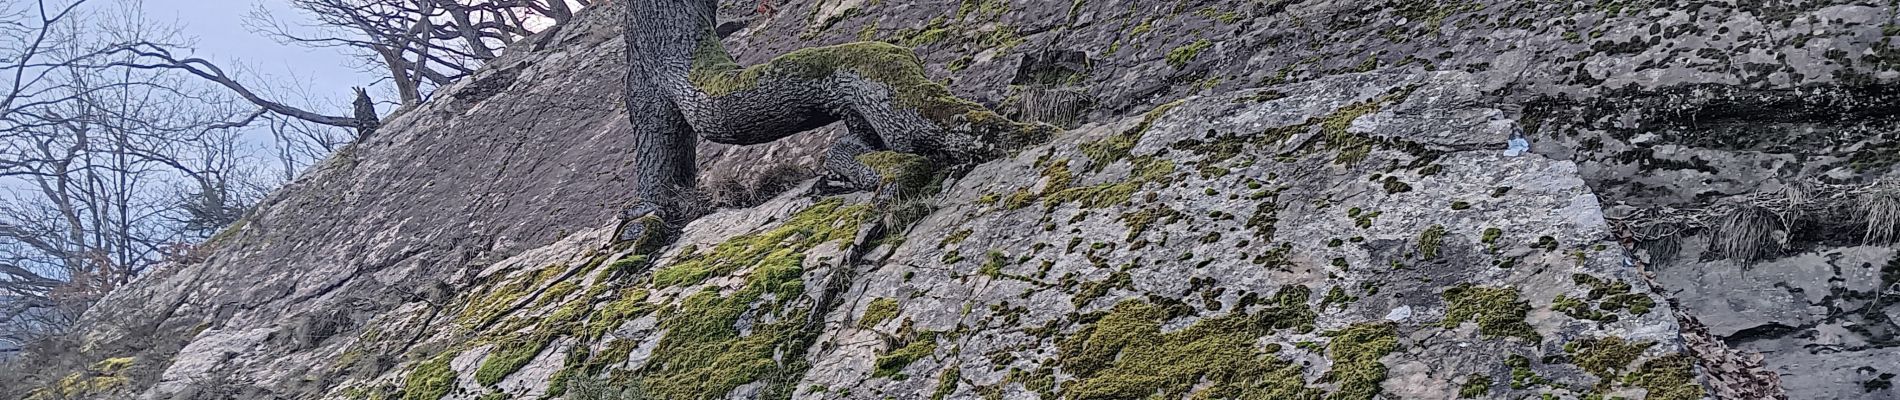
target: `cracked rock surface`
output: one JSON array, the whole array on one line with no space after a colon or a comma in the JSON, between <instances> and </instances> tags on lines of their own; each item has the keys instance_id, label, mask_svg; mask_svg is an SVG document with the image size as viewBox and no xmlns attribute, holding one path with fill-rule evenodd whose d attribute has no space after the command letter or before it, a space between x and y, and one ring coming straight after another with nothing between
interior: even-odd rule
<instances>
[{"instance_id":1,"label":"cracked rock surface","mask_svg":"<svg viewBox=\"0 0 1900 400\"><path fill-rule=\"evenodd\" d=\"M1889 2L1131 1L785 0L773 16L744 15L757 2L729 0L732 54L749 65L800 47L878 39L912 47L953 90L1012 116L1068 127L1047 143L972 168L933 195L885 207L865 194L815 199L799 187L698 219L659 256L631 256L610 245L612 218L631 187L631 136L617 94L623 63L616 5L589 8L569 24L517 44L469 80L441 89L435 100L387 120L374 139L352 145L270 198L218 241L206 262L166 267L114 293L88 314L79 366L49 373L83 382L121 382L72 397L164 399L423 399L578 398L608 386L662 398L986 399L1245 398L1893 398L1900 264L1891 241L1870 240L1862 197L1900 177L1900 99L1896 9ZM774 171L805 178L836 130L830 127L764 146L701 145L705 185L752 185ZM1768 250L1737 258L1717 222L1742 205L1786 205L1809 193L1802 213L1764 229ZM1531 152L1506 156L1513 129L1523 129Z\"/></svg>"}]
</instances>

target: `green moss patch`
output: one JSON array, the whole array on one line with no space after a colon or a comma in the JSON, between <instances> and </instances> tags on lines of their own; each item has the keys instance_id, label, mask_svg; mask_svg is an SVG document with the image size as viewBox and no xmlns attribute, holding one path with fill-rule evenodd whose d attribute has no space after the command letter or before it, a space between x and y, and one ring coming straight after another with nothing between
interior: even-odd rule
<instances>
[{"instance_id":1,"label":"green moss patch","mask_svg":"<svg viewBox=\"0 0 1900 400\"><path fill-rule=\"evenodd\" d=\"M834 241L848 243L855 239L859 224L869 207L862 205L845 207L840 200L833 199L821 202L795 215L780 225L760 233L745 235L730 239L703 253L695 253L654 273L653 283L660 287L695 284L713 276L725 275L746 267L777 268L797 265L803 261L804 253L821 244Z\"/></svg>"},{"instance_id":2,"label":"green moss patch","mask_svg":"<svg viewBox=\"0 0 1900 400\"><path fill-rule=\"evenodd\" d=\"M1597 339L1587 338L1565 344L1565 351L1571 355L1574 362L1577 366L1594 375L1604 379L1606 383L1612 381L1632 363L1638 359L1645 350L1653 346L1653 342L1632 342L1615 336Z\"/></svg>"},{"instance_id":3,"label":"green moss patch","mask_svg":"<svg viewBox=\"0 0 1900 400\"><path fill-rule=\"evenodd\" d=\"M934 170L928 159L920 155L890 151L879 151L858 155L857 160L876 171L882 179L882 184L894 186L902 194L913 194L920 193L931 184Z\"/></svg>"},{"instance_id":4,"label":"green moss patch","mask_svg":"<svg viewBox=\"0 0 1900 400\"><path fill-rule=\"evenodd\" d=\"M939 377L937 386L931 397L931 400L941 400L956 390L961 379L960 367L953 365L944 369L944 372Z\"/></svg>"},{"instance_id":5,"label":"green moss patch","mask_svg":"<svg viewBox=\"0 0 1900 400\"><path fill-rule=\"evenodd\" d=\"M557 277L568 268L566 264L553 264L529 273L521 274L489 287L487 291L470 299L457 319L459 323L470 327L486 325L495 321L514 308L528 296L533 294L537 288L548 281Z\"/></svg>"},{"instance_id":6,"label":"green moss patch","mask_svg":"<svg viewBox=\"0 0 1900 400\"><path fill-rule=\"evenodd\" d=\"M648 314L654 311L655 306L646 301L649 296L647 290L623 289L619 297L603 306L591 315L586 324L586 332L589 339L597 339L602 337L608 332L617 328L625 322Z\"/></svg>"},{"instance_id":7,"label":"green moss patch","mask_svg":"<svg viewBox=\"0 0 1900 400\"><path fill-rule=\"evenodd\" d=\"M404 386L404 400L436 400L446 395L456 387L457 374L449 364L455 352L446 352L418 365L406 376Z\"/></svg>"},{"instance_id":8,"label":"green moss patch","mask_svg":"<svg viewBox=\"0 0 1900 400\"><path fill-rule=\"evenodd\" d=\"M1082 144L1081 149L1091 160L1091 170L1099 170L1109 164L1130 156L1132 149L1159 118L1163 116L1169 111L1185 102L1185 100L1178 100L1155 107L1144 115L1142 121L1134 127L1099 141Z\"/></svg>"},{"instance_id":9,"label":"green moss patch","mask_svg":"<svg viewBox=\"0 0 1900 400\"><path fill-rule=\"evenodd\" d=\"M1446 232L1446 228L1441 225L1433 225L1421 233L1418 240L1418 252L1421 258L1429 260L1438 257L1443 238Z\"/></svg>"},{"instance_id":10,"label":"green moss patch","mask_svg":"<svg viewBox=\"0 0 1900 400\"><path fill-rule=\"evenodd\" d=\"M1282 329L1311 330L1315 313L1305 305L1311 291L1301 285L1282 288L1262 312L1236 313L1201 320L1187 327L1163 334L1161 325L1182 315L1183 308L1161 306L1138 300L1123 301L1096 321L1058 342L1058 366L1075 379L1063 384L1062 399L1176 398L1193 392L1196 398L1317 398L1324 392L1306 386L1299 366L1281 360L1272 354L1278 350L1257 345L1258 338Z\"/></svg>"},{"instance_id":11,"label":"green moss patch","mask_svg":"<svg viewBox=\"0 0 1900 400\"><path fill-rule=\"evenodd\" d=\"M896 299L888 298L878 298L871 301L867 306L866 310L860 318L858 324L860 328L868 329L878 324L891 319L895 317L898 311L898 303Z\"/></svg>"},{"instance_id":12,"label":"green moss patch","mask_svg":"<svg viewBox=\"0 0 1900 400\"><path fill-rule=\"evenodd\" d=\"M1447 329L1454 329L1466 321L1478 324L1480 334L1495 337L1518 337L1533 343L1541 342L1541 336L1524 319L1531 308L1527 301L1519 301L1519 291L1514 288L1477 286L1467 283L1446 290L1442 296L1448 307L1447 313L1440 325Z\"/></svg>"},{"instance_id":13,"label":"green moss patch","mask_svg":"<svg viewBox=\"0 0 1900 400\"><path fill-rule=\"evenodd\" d=\"M1169 64L1177 68L1184 66L1196 58L1203 51L1213 46L1211 41L1205 39L1201 39L1196 41L1170 50L1166 55L1166 59Z\"/></svg>"},{"instance_id":14,"label":"green moss patch","mask_svg":"<svg viewBox=\"0 0 1900 400\"><path fill-rule=\"evenodd\" d=\"M878 356L875 361L872 377L897 377L902 370L915 361L933 355L937 347L936 341L938 334L934 332L926 332L911 341L904 346Z\"/></svg>"},{"instance_id":15,"label":"green moss patch","mask_svg":"<svg viewBox=\"0 0 1900 400\"><path fill-rule=\"evenodd\" d=\"M1481 374L1470 374L1467 378L1465 383L1460 386L1459 393L1459 398L1476 398L1486 396L1490 393L1490 387L1493 383L1491 377Z\"/></svg>"},{"instance_id":16,"label":"green moss patch","mask_svg":"<svg viewBox=\"0 0 1900 400\"><path fill-rule=\"evenodd\" d=\"M1649 400L1693 400L1703 398L1704 388L1695 380L1694 359L1685 354L1677 353L1659 357L1646 361L1624 379L1627 384L1645 389Z\"/></svg>"},{"instance_id":17,"label":"green moss patch","mask_svg":"<svg viewBox=\"0 0 1900 400\"><path fill-rule=\"evenodd\" d=\"M535 333L512 338L499 343L491 353L487 355L477 369L475 375L475 379L479 384L492 387L530 362L541 352L552 339L550 335Z\"/></svg>"},{"instance_id":18,"label":"green moss patch","mask_svg":"<svg viewBox=\"0 0 1900 400\"><path fill-rule=\"evenodd\" d=\"M1333 340L1328 346L1328 353L1334 362L1332 368L1323 376L1322 380L1334 383L1337 387L1336 391L1326 396L1326 400L1373 400L1383 391L1381 384L1386 377L1387 369L1379 359L1397 349L1397 334L1395 326L1388 323L1361 323L1341 330L1324 333Z\"/></svg>"},{"instance_id":19,"label":"green moss patch","mask_svg":"<svg viewBox=\"0 0 1900 400\"><path fill-rule=\"evenodd\" d=\"M1175 171L1174 163L1152 157L1139 157L1134 177L1117 182L1090 186L1066 188L1043 197L1043 202L1046 208L1052 209L1063 204L1074 202L1085 208L1097 208L1113 206L1125 203L1144 185L1149 182L1163 179Z\"/></svg>"},{"instance_id":20,"label":"green moss patch","mask_svg":"<svg viewBox=\"0 0 1900 400\"><path fill-rule=\"evenodd\" d=\"M639 383L651 397L674 399L720 398L738 386L765 380L768 399L786 396L805 365L802 354L815 334L804 325L811 309L789 306L801 299L806 290L802 280L804 252L827 241L851 241L867 206L844 206L840 200L832 199L814 205L764 233L736 237L705 253L656 272L655 284L684 284L747 267L752 268L743 286L726 296L714 287L684 297L676 306L662 313L660 327L665 333L655 347L647 365L637 372ZM758 322L742 335L737 324L747 316ZM661 275L674 277L662 281Z\"/></svg>"}]
</instances>

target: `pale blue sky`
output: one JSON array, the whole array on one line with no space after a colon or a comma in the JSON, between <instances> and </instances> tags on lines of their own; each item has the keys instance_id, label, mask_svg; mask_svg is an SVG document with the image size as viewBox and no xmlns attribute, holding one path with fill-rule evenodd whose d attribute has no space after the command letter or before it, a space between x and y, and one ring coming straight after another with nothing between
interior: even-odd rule
<instances>
[{"instance_id":1,"label":"pale blue sky","mask_svg":"<svg viewBox=\"0 0 1900 400\"><path fill-rule=\"evenodd\" d=\"M194 42L193 55L212 61L235 74L245 83L254 85L295 83L313 96L318 96L336 104L346 104L350 97L350 88L374 81L377 76L357 71L355 60L334 49L315 49L278 43L268 37L249 31L245 23L247 17L256 6L268 7L277 16L295 23L303 22L295 10L289 8L288 0L143 0L147 19L178 26L185 39ZM284 99L296 105L301 99Z\"/></svg>"}]
</instances>

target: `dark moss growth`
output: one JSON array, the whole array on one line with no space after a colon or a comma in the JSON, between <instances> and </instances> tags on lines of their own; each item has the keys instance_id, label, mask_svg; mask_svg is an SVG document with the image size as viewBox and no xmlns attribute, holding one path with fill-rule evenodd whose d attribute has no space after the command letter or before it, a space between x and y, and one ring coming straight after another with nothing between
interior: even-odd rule
<instances>
[{"instance_id":1,"label":"dark moss growth","mask_svg":"<svg viewBox=\"0 0 1900 400\"><path fill-rule=\"evenodd\" d=\"M1552 300L1552 309L1573 318L1603 322L1613 322L1619 319L1615 313L1605 313L1594 309L1587 303L1580 299L1560 294Z\"/></svg>"},{"instance_id":2,"label":"dark moss growth","mask_svg":"<svg viewBox=\"0 0 1900 400\"><path fill-rule=\"evenodd\" d=\"M1466 321L1477 323L1480 334L1493 337L1518 337L1533 343L1541 342L1541 336L1524 319L1531 308L1527 302L1519 300L1519 291L1514 288L1477 286L1467 283L1446 290L1442 296L1447 305L1448 310L1440 325L1447 329L1454 329Z\"/></svg>"},{"instance_id":3,"label":"dark moss growth","mask_svg":"<svg viewBox=\"0 0 1900 400\"><path fill-rule=\"evenodd\" d=\"M693 84L710 96L721 96L750 90L773 78L786 78L806 80L822 79L847 72L890 87L898 103L917 112L927 119L947 126L959 119L989 124L1010 124L979 104L955 96L942 84L930 78L912 49L887 43L863 42L801 49L784 54L766 63L743 68L734 61L718 38L709 32L701 41L688 78ZM935 41L942 35L931 35Z\"/></svg>"},{"instance_id":4,"label":"dark moss growth","mask_svg":"<svg viewBox=\"0 0 1900 400\"><path fill-rule=\"evenodd\" d=\"M1506 360L1506 365L1511 368L1511 387L1514 389L1524 389L1542 385L1547 383L1545 379L1534 372L1531 367L1531 361L1526 357L1522 355L1513 354Z\"/></svg>"},{"instance_id":5,"label":"dark moss growth","mask_svg":"<svg viewBox=\"0 0 1900 400\"><path fill-rule=\"evenodd\" d=\"M1382 211L1358 212L1352 212L1360 209L1354 208L1348 211L1349 217L1353 218L1355 226L1362 229L1370 228L1375 219L1381 215Z\"/></svg>"},{"instance_id":6,"label":"dark moss growth","mask_svg":"<svg viewBox=\"0 0 1900 400\"><path fill-rule=\"evenodd\" d=\"M1486 396L1490 393L1490 387L1493 383L1492 379L1488 376L1481 374L1471 374L1467 378L1465 383L1460 386L1459 394L1459 398L1476 398Z\"/></svg>"},{"instance_id":7,"label":"dark moss growth","mask_svg":"<svg viewBox=\"0 0 1900 400\"><path fill-rule=\"evenodd\" d=\"M1495 247L1496 242L1501 236L1503 232L1501 229L1495 227L1491 227L1484 230L1481 239L1481 243Z\"/></svg>"},{"instance_id":8,"label":"dark moss growth","mask_svg":"<svg viewBox=\"0 0 1900 400\"><path fill-rule=\"evenodd\" d=\"M1577 366L1602 379L1600 386L1613 382L1625 369L1642 355L1644 351L1655 344L1650 342L1629 342L1620 337L1611 336L1599 339L1588 338L1568 343L1563 347Z\"/></svg>"},{"instance_id":9,"label":"dark moss growth","mask_svg":"<svg viewBox=\"0 0 1900 400\"><path fill-rule=\"evenodd\" d=\"M985 262L979 267L978 274L992 278L998 278L1002 276L1002 267L1008 264L1009 260L1007 255L998 251L993 250L986 253Z\"/></svg>"},{"instance_id":10,"label":"dark moss growth","mask_svg":"<svg viewBox=\"0 0 1900 400\"><path fill-rule=\"evenodd\" d=\"M1135 212L1125 213L1119 218L1129 229L1126 239L1133 240L1147 231L1151 227L1156 225L1157 221L1161 225L1169 225L1180 221L1186 216L1170 207L1156 205Z\"/></svg>"},{"instance_id":11,"label":"dark moss growth","mask_svg":"<svg viewBox=\"0 0 1900 400\"><path fill-rule=\"evenodd\" d=\"M891 319L896 316L898 309L898 304L896 299L888 298L878 298L871 301L867 306L866 310L860 318L858 327L868 329L878 324Z\"/></svg>"},{"instance_id":12,"label":"dark moss growth","mask_svg":"<svg viewBox=\"0 0 1900 400\"><path fill-rule=\"evenodd\" d=\"M1697 382L1694 370L1694 359L1687 354L1675 353L1648 360L1625 378L1625 383L1632 386L1640 387L1647 390L1647 400L1694 400L1704 398L1704 388Z\"/></svg>"},{"instance_id":13,"label":"dark moss growth","mask_svg":"<svg viewBox=\"0 0 1900 400\"><path fill-rule=\"evenodd\" d=\"M1244 227L1254 231L1254 237L1264 242L1273 239L1277 232L1278 213L1277 198L1263 201L1257 204L1253 213L1244 223Z\"/></svg>"},{"instance_id":14,"label":"dark moss growth","mask_svg":"<svg viewBox=\"0 0 1900 400\"><path fill-rule=\"evenodd\" d=\"M875 361L875 366L872 377L898 377L903 369L917 360L933 355L937 347L936 339L939 333L933 332L924 332L904 346L878 356Z\"/></svg>"},{"instance_id":15,"label":"dark moss growth","mask_svg":"<svg viewBox=\"0 0 1900 400\"><path fill-rule=\"evenodd\" d=\"M1356 324L1344 329L1325 333L1334 340L1328 345L1328 352L1333 361L1333 367L1323 375L1322 380L1334 383L1338 389L1326 396L1326 400L1372 400L1383 392L1381 384L1386 377L1387 368L1378 360L1398 348L1397 331L1393 324L1380 322Z\"/></svg>"},{"instance_id":16,"label":"dark moss growth","mask_svg":"<svg viewBox=\"0 0 1900 400\"><path fill-rule=\"evenodd\" d=\"M946 246L960 243L967 239L973 232L972 230L967 228L958 230L947 236L940 242L940 246Z\"/></svg>"},{"instance_id":17,"label":"dark moss growth","mask_svg":"<svg viewBox=\"0 0 1900 400\"><path fill-rule=\"evenodd\" d=\"M1099 281L1081 283L1072 301L1075 306L1079 308L1086 306L1089 302L1106 295L1111 289L1133 289L1132 276L1128 273L1119 271L1112 274L1109 278Z\"/></svg>"},{"instance_id":18,"label":"dark moss growth","mask_svg":"<svg viewBox=\"0 0 1900 400\"><path fill-rule=\"evenodd\" d=\"M1408 192L1412 190L1411 186L1393 176L1387 176L1383 179L1382 183L1384 190L1389 194L1394 194Z\"/></svg>"},{"instance_id":19,"label":"dark moss growth","mask_svg":"<svg viewBox=\"0 0 1900 400\"><path fill-rule=\"evenodd\" d=\"M1559 247L1559 243L1554 237L1548 236L1540 236L1537 243L1531 247L1544 249L1547 251L1554 251Z\"/></svg>"},{"instance_id":20,"label":"dark moss growth","mask_svg":"<svg viewBox=\"0 0 1900 400\"><path fill-rule=\"evenodd\" d=\"M960 367L953 365L946 368L939 378L938 383L936 388L931 396L931 400L941 400L953 392L957 388L961 378Z\"/></svg>"},{"instance_id":21,"label":"dark moss growth","mask_svg":"<svg viewBox=\"0 0 1900 400\"><path fill-rule=\"evenodd\" d=\"M1306 386L1299 367L1279 359L1269 352L1258 350L1256 339L1279 329L1310 327L1315 314L1304 305L1311 292L1300 286L1282 288L1268 308L1256 313L1232 313L1220 317L1204 319L1185 328L1163 333L1161 325L1178 316L1168 308L1133 299L1118 304L1100 319L1058 342L1058 362L1062 371L1076 378L1063 386L1062 399L1177 398L1193 392L1199 398L1319 398L1324 392ZM1359 354L1361 346L1347 350Z\"/></svg>"},{"instance_id":22,"label":"dark moss growth","mask_svg":"<svg viewBox=\"0 0 1900 400\"><path fill-rule=\"evenodd\" d=\"M1631 292L1631 286L1626 282L1619 280L1607 280L1584 274L1573 274L1573 281L1579 285L1590 289L1586 298L1593 301L1599 301L1598 307L1604 311L1615 312L1621 310L1626 310L1634 315L1642 315L1648 313L1656 304L1654 300L1645 294Z\"/></svg>"},{"instance_id":23,"label":"dark moss growth","mask_svg":"<svg viewBox=\"0 0 1900 400\"><path fill-rule=\"evenodd\" d=\"M1341 287L1335 286L1328 291L1327 294L1323 296L1319 306L1320 311L1325 311L1330 309L1332 305L1338 304L1342 309L1346 306L1358 300L1358 298L1353 296L1347 295Z\"/></svg>"},{"instance_id":24,"label":"dark moss growth","mask_svg":"<svg viewBox=\"0 0 1900 400\"><path fill-rule=\"evenodd\" d=\"M1443 238L1446 232L1445 228L1441 225L1434 225L1420 233L1418 244L1418 254L1424 259L1428 260L1436 258L1439 254L1439 249Z\"/></svg>"}]
</instances>

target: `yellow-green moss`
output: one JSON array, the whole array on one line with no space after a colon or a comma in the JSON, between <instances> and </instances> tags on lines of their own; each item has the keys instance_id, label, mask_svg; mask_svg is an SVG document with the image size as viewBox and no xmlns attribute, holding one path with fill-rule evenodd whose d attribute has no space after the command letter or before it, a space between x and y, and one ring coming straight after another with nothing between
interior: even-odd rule
<instances>
[{"instance_id":1,"label":"yellow-green moss","mask_svg":"<svg viewBox=\"0 0 1900 400\"><path fill-rule=\"evenodd\" d=\"M888 298L878 298L871 301L867 306L866 310L860 318L857 326L868 329L878 324L895 317L898 311L898 303L896 299Z\"/></svg>"},{"instance_id":2,"label":"yellow-green moss","mask_svg":"<svg viewBox=\"0 0 1900 400\"><path fill-rule=\"evenodd\" d=\"M1631 342L1615 335L1599 339L1587 338L1568 343L1564 347L1565 351L1570 354L1575 364L1586 371L1602 379L1601 385L1606 385L1614 380L1635 361L1640 357L1645 350L1653 346L1654 342Z\"/></svg>"},{"instance_id":3,"label":"yellow-green moss","mask_svg":"<svg viewBox=\"0 0 1900 400\"><path fill-rule=\"evenodd\" d=\"M1506 365L1511 368L1511 387L1514 389L1524 389L1545 384L1546 380L1542 377L1536 374L1532 369L1530 360L1522 355L1514 354L1507 358Z\"/></svg>"},{"instance_id":4,"label":"yellow-green moss","mask_svg":"<svg viewBox=\"0 0 1900 400\"><path fill-rule=\"evenodd\" d=\"M1418 244L1418 251L1421 257L1428 260L1436 258L1439 254L1439 249L1443 238L1446 232L1446 228L1441 225L1434 225L1420 233Z\"/></svg>"},{"instance_id":5,"label":"yellow-green moss","mask_svg":"<svg viewBox=\"0 0 1900 400\"><path fill-rule=\"evenodd\" d=\"M986 253L985 262L979 267L978 274L992 278L998 278L1002 276L1002 267L1008 264L1008 256L998 251L993 250Z\"/></svg>"},{"instance_id":6,"label":"yellow-green moss","mask_svg":"<svg viewBox=\"0 0 1900 400\"><path fill-rule=\"evenodd\" d=\"M942 400L956 389L961 379L960 370L958 366L953 365L946 368L939 378L937 386L931 397L931 400Z\"/></svg>"},{"instance_id":7,"label":"yellow-green moss","mask_svg":"<svg viewBox=\"0 0 1900 400\"><path fill-rule=\"evenodd\" d=\"M1119 219L1130 229L1125 240L1134 240L1158 222L1163 225L1172 224L1180 221L1185 215L1174 209L1162 205L1158 205L1135 212L1122 214Z\"/></svg>"},{"instance_id":8,"label":"yellow-green moss","mask_svg":"<svg viewBox=\"0 0 1900 400\"><path fill-rule=\"evenodd\" d=\"M1133 289L1132 277L1128 272L1117 271L1108 278L1100 281L1085 282L1080 284L1077 291L1072 300L1074 305L1079 308L1085 306L1090 302L1107 294L1110 290L1118 288L1125 289Z\"/></svg>"},{"instance_id":9,"label":"yellow-green moss","mask_svg":"<svg viewBox=\"0 0 1900 400\"><path fill-rule=\"evenodd\" d=\"M1481 374L1472 374L1467 377L1466 382L1460 386L1459 393L1459 398L1476 398L1489 395L1490 391L1490 387L1493 383L1492 379L1488 376Z\"/></svg>"},{"instance_id":10,"label":"yellow-green moss","mask_svg":"<svg viewBox=\"0 0 1900 400\"><path fill-rule=\"evenodd\" d=\"M136 363L137 357L118 357L106 359L96 362L83 371L70 374L56 381L49 387L37 388L27 393L25 399L30 400L56 400L60 399L101 397L125 387L131 380L123 375L125 369Z\"/></svg>"},{"instance_id":11,"label":"yellow-green moss","mask_svg":"<svg viewBox=\"0 0 1900 400\"><path fill-rule=\"evenodd\" d=\"M936 332L925 332L904 346L878 356L875 360L875 366L872 377L896 377L907 366L917 360L933 355L937 347L936 339L938 335Z\"/></svg>"},{"instance_id":12,"label":"yellow-green moss","mask_svg":"<svg viewBox=\"0 0 1900 400\"><path fill-rule=\"evenodd\" d=\"M1311 291L1298 285L1282 288L1264 310L1253 313L1232 313L1219 317L1203 319L1178 330L1162 333L1162 325L1188 311L1137 300L1123 301L1094 323L1059 341L1057 362L1063 372L1075 378L1063 385L1062 398L1071 399L1177 398L1193 392L1196 398L1317 398L1324 392L1306 385L1300 367L1277 358L1271 349L1263 350L1255 344L1258 338L1280 329L1310 330L1315 314L1305 305Z\"/></svg>"},{"instance_id":13,"label":"yellow-green moss","mask_svg":"<svg viewBox=\"0 0 1900 400\"><path fill-rule=\"evenodd\" d=\"M477 369L474 378L479 384L492 387L530 362L542 351L555 335L549 332L536 331L531 333L516 335L502 339L484 359Z\"/></svg>"},{"instance_id":14,"label":"yellow-green moss","mask_svg":"<svg viewBox=\"0 0 1900 400\"><path fill-rule=\"evenodd\" d=\"M1466 321L1477 323L1481 335L1497 337L1520 337L1532 343L1541 342L1541 336L1524 319L1530 309L1528 302L1519 300L1519 292L1516 288L1486 287L1466 283L1446 290L1442 295L1448 309L1440 325L1447 329L1454 329Z\"/></svg>"},{"instance_id":15,"label":"yellow-green moss","mask_svg":"<svg viewBox=\"0 0 1900 400\"><path fill-rule=\"evenodd\" d=\"M750 67L741 67L731 57L718 37L709 34L701 40L689 77L690 81L709 96L723 96L756 88L764 79L787 79L816 80L827 79L843 72L851 72L867 80L888 86L900 105L914 110L926 118L946 125L956 117L977 124L996 124L1000 130L1016 130L1025 128L1000 117L981 105L955 96L942 84L929 78L920 59L909 48L881 42L860 42L801 49L780 56L766 63Z\"/></svg>"},{"instance_id":16,"label":"yellow-green moss","mask_svg":"<svg viewBox=\"0 0 1900 400\"><path fill-rule=\"evenodd\" d=\"M577 291L580 287L577 283L570 281L564 281L551 286L538 297L532 307L539 308L560 300Z\"/></svg>"},{"instance_id":17,"label":"yellow-green moss","mask_svg":"<svg viewBox=\"0 0 1900 400\"><path fill-rule=\"evenodd\" d=\"M1625 378L1627 384L1643 388L1647 391L1646 400L1692 400L1704 398L1704 388L1695 380L1694 359L1686 354L1675 353L1648 360Z\"/></svg>"},{"instance_id":18,"label":"yellow-green moss","mask_svg":"<svg viewBox=\"0 0 1900 400\"><path fill-rule=\"evenodd\" d=\"M655 306L646 301L649 295L646 290L631 290L623 289L620 296L614 300L609 302L591 315L586 324L588 338L601 338L608 332L620 326L626 321L646 315L652 312Z\"/></svg>"},{"instance_id":19,"label":"yellow-green moss","mask_svg":"<svg viewBox=\"0 0 1900 400\"><path fill-rule=\"evenodd\" d=\"M1397 332L1395 327L1388 322L1355 324L1345 329L1325 333L1333 340L1328 346L1328 353L1333 361L1333 367L1321 378L1336 384L1337 390L1327 395L1326 400L1372 400L1382 392L1382 383L1386 376L1387 368L1378 360L1397 349Z\"/></svg>"},{"instance_id":20,"label":"yellow-green moss","mask_svg":"<svg viewBox=\"0 0 1900 400\"><path fill-rule=\"evenodd\" d=\"M673 399L695 399L720 398L738 386L761 381L766 382L767 398L786 395L804 367L802 355L813 336L805 324L810 309L788 306L800 300L804 293L802 252L828 241L850 241L865 210L863 206L846 207L836 199L818 203L765 233L737 237L716 247L712 252L667 268L694 271L670 283L696 282L716 272L722 274L747 266L753 267L742 287L728 295L713 287L687 296L661 316L660 327L665 333L652 351L650 360L638 373L639 383L651 397ZM755 323L743 337L736 325L745 314L766 322Z\"/></svg>"},{"instance_id":21,"label":"yellow-green moss","mask_svg":"<svg viewBox=\"0 0 1900 400\"><path fill-rule=\"evenodd\" d=\"M471 298L456 320L466 326L481 326L492 322L500 318L543 284L559 276L569 268L567 264L552 264L531 272L518 275L491 286L481 295Z\"/></svg>"},{"instance_id":22,"label":"yellow-green moss","mask_svg":"<svg viewBox=\"0 0 1900 400\"><path fill-rule=\"evenodd\" d=\"M1054 208L1063 204L1074 202L1085 208L1098 208L1118 205L1127 202L1145 183L1162 179L1173 173L1175 167L1173 163L1151 157L1139 157L1135 176L1118 182L1101 184L1092 186L1067 188L1045 196L1043 202L1046 208Z\"/></svg>"},{"instance_id":23,"label":"yellow-green moss","mask_svg":"<svg viewBox=\"0 0 1900 400\"><path fill-rule=\"evenodd\" d=\"M1084 143L1080 147L1084 154L1092 160L1090 170L1100 170L1115 161L1128 157L1133 148L1158 119L1174 108L1184 103L1185 99L1160 105L1144 114L1142 121L1132 128L1099 141Z\"/></svg>"},{"instance_id":24,"label":"yellow-green moss","mask_svg":"<svg viewBox=\"0 0 1900 400\"><path fill-rule=\"evenodd\" d=\"M1201 39L1189 44L1174 48L1167 53L1166 60L1170 65L1178 68L1184 66L1197 57L1200 53L1213 45L1211 41L1205 39Z\"/></svg>"},{"instance_id":25,"label":"yellow-green moss","mask_svg":"<svg viewBox=\"0 0 1900 400\"><path fill-rule=\"evenodd\" d=\"M404 386L404 400L437 400L451 392L456 386L457 375L449 364L455 353L452 351L443 353L419 364L406 375Z\"/></svg>"},{"instance_id":26,"label":"yellow-green moss","mask_svg":"<svg viewBox=\"0 0 1900 400\"><path fill-rule=\"evenodd\" d=\"M890 151L878 151L858 155L857 160L877 172L885 185L893 185L900 193L909 194L917 193L929 185L932 179L933 169L928 159L920 155Z\"/></svg>"},{"instance_id":27,"label":"yellow-green moss","mask_svg":"<svg viewBox=\"0 0 1900 400\"><path fill-rule=\"evenodd\" d=\"M662 287L695 284L713 276L723 275L748 267L767 268L793 266L801 263L805 252L821 244L835 241L848 243L854 239L861 221L869 207L860 205L847 207L839 200L834 199L821 202L797 214L778 226L763 232L733 238L704 253L696 253L655 272L653 278L654 285Z\"/></svg>"}]
</instances>

